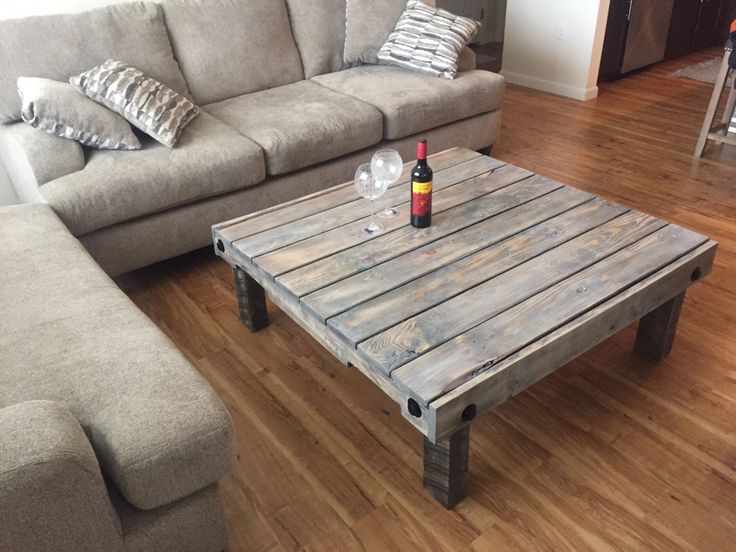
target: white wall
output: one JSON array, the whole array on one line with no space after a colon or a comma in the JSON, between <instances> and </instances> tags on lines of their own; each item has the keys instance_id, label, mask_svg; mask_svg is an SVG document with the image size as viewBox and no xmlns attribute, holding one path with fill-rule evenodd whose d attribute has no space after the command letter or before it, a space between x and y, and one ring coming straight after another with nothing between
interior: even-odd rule
<instances>
[{"instance_id":1,"label":"white wall","mask_svg":"<svg viewBox=\"0 0 736 552\"><path fill-rule=\"evenodd\" d=\"M502 72L509 82L581 100L593 99L598 95L597 78L609 5L609 0L508 0L506 16L506 24Z\"/></svg>"}]
</instances>

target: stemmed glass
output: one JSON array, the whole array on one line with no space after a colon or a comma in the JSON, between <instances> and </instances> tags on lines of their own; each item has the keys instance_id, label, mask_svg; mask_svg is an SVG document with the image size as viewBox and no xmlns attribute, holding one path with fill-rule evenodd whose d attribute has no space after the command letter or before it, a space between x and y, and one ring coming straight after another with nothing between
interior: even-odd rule
<instances>
[{"instance_id":1,"label":"stemmed glass","mask_svg":"<svg viewBox=\"0 0 736 552\"><path fill-rule=\"evenodd\" d=\"M400 155L396 150L384 149L376 152L373 157L371 163L371 171L375 180L382 183L387 188L399 180L403 170L403 161ZM377 214L382 218L389 218L399 215L398 209L392 207L388 207Z\"/></svg>"},{"instance_id":2,"label":"stemmed glass","mask_svg":"<svg viewBox=\"0 0 736 552\"><path fill-rule=\"evenodd\" d=\"M371 164L366 163L359 166L355 174L354 182L356 189L361 196L371 201L371 213L373 213L374 200L384 194L388 186L388 181L384 180L376 180L371 170ZM372 220L368 224L364 229L364 232L370 235L374 235L383 231L384 227Z\"/></svg>"}]
</instances>

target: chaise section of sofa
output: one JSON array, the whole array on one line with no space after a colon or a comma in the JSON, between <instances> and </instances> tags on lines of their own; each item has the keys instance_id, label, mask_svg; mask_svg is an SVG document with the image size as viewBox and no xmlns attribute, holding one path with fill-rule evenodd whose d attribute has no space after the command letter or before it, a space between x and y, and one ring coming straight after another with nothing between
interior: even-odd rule
<instances>
[{"instance_id":1,"label":"chaise section of sofa","mask_svg":"<svg viewBox=\"0 0 736 552\"><path fill-rule=\"evenodd\" d=\"M417 139L427 139L433 152L456 146L483 150L498 141L504 85L502 76L475 69L473 52L464 50L457 79L450 81L389 66L349 65L343 59L346 31L346 0L163 0L158 4L147 2L124 4L75 15L0 21L0 50L11 52L28 41L34 45L5 66L0 62L0 108L12 109L15 81L20 74L62 80L109 58L121 59L171 83L204 110L184 131L180 142L172 151L145 138L143 152L94 151L61 138L39 136L38 144L20 122L0 126L0 152L19 198L48 203L110 276L210 245L210 225L350 180L359 164L368 161L377 148L394 148L409 161ZM79 33L49 33L53 24L86 29L91 38L79 39ZM111 36L118 37L121 46L117 51Z\"/></svg>"},{"instance_id":2,"label":"chaise section of sofa","mask_svg":"<svg viewBox=\"0 0 736 552\"><path fill-rule=\"evenodd\" d=\"M226 537L225 523L214 486L229 469L234 459L233 429L229 415L212 389L162 332L139 311L100 268L47 205L37 204L0 208L0 434L0 511L12 515L16 525L10 533L0 532L0 550L28 550L12 536L35 534L39 540L61 534L57 550L222 550ZM25 509L13 513L11 505L20 501ZM58 504L46 510L44 504Z\"/></svg>"}]
</instances>

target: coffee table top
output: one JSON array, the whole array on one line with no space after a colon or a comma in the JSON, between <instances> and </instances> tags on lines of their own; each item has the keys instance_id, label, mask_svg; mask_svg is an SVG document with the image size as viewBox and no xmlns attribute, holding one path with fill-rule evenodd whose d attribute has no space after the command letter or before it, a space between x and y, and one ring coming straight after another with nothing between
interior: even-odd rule
<instances>
[{"instance_id":1,"label":"coffee table top","mask_svg":"<svg viewBox=\"0 0 736 552\"><path fill-rule=\"evenodd\" d=\"M432 227L416 230L408 224L410 163L398 183L389 189L378 204L397 206L400 216L382 220L386 232L372 237L362 232L372 208L349 183L213 227L217 254L243 269L265 288L272 300L342 361L357 367L400 404L406 417L433 441L449 435L479 413L499 404L679 293L710 271L717 244L707 237L480 154L457 147L429 158L435 174Z\"/></svg>"}]
</instances>

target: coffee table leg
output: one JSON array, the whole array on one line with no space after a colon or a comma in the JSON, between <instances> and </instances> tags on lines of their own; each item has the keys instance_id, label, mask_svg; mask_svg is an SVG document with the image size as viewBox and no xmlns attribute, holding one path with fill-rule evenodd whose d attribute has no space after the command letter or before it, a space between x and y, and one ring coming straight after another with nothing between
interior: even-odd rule
<instances>
[{"instance_id":1,"label":"coffee table leg","mask_svg":"<svg viewBox=\"0 0 736 552\"><path fill-rule=\"evenodd\" d=\"M684 291L645 316L640 321L635 344L635 351L644 356L657 362L663 360L671 351L676 333L677 325L685 295Z\"/></svg>"},{"instance_id":2,"label":"coffee table leg","mask_svg":"<svg viewBox=\"0 0 736 552\"><path fill-rule=\"evenodd\" d=\"M233 270L239 309L239 313L242 323L248 327L251 331L256 332L268 326L269 322L266 306L265 292L261 285L259 284L241 268L236 266Z\"/></svg>"},{"instance_id":3,"label":"coffee table leg","mask_svg":"<svg viewBox=\"0 0 736 552\"><path fill-rule=\"evenodd\" d=\"M469 426L466 426L448 438L433 445L425 436L424 443L424 473L423 482L425 490L430 494L446 508L451 509L466 496L468 477L469 435Z\"/></svg>"}]
</instances>

